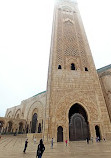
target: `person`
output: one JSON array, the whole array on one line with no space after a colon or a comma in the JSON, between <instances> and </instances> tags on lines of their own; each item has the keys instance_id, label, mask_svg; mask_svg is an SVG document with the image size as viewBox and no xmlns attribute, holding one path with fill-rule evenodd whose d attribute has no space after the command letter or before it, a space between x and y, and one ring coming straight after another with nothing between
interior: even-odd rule
<instances>
[{"instance_id":1,"label":"person","mask_svg":"<svg viewBox=\"0 0 111 158\"><path fill-rule=\"evenodd\" d=\"M14 132L14 136L16 136L16 132Z\"/></svg>"},{"instance_id":2,"label":"person","mask_svg":"<svg viewBox=\"0 0 111 158\"><path fill-rule=\"evenodd\" d=\"M26 139L25 144L25 146L23 152L25 153L28 143L28 139Z\"/></svg>"},{"instance_id":3,"label":"person","mask_svg":"<svg viewBox=\"0 0 111 158\"><path fill-rule=\"evenodd\" d=\"M105 137L103 137L103 141L106 141Z\"/></svg>"},{"instance_id":4,"label":"person","mask_svg":"<svg viewBox=\"0 0 111 158\"><path fill-rule=\"evenodd\" d=\"M43 143L42 139L41 139L39 144L37 150L36 158L37 158L38 155L38 158L42 158L42 155L45 149L45 147Z\"/></svg>"},{"instance_id":5,"label":"person","mask_svg":"<svg viewBox=\"0 0 111 158\"><path fill-rule=\"evenodd\" d=\"M36 137L34 137L34 144L36 144Z\"/></svg>"},{"instance_id":6,"label":"person","mask_svg":"<svg viewBox=\"0 0 111 158\"><path fill-rule=\"evenodd\" d=\"M89 144L89 138L88 137L86 138L87 144Z\"/></svg>"},{"instance_id":7,"label":"person","mask_svg":"<svg viewBox=\"0 0 111 158\"><path fill-rule=\"evenodd\" d=\"M91 141L93 144L93 137L91 137Z\"/></svg>"},{"instance_id":8,"label":"person","mask_svg":"<svg viewBox=\"0 0 111 158\"><path fill-rule=\"evenodd\" d=\"M96 137L96 142L98 142L98 137Z\"/></svg>"},{"instance_id":9,"label":"person","mask_svg":"<svg viewBox=\"0 0 111 158\"><path fill-rule=\"evenodd\" d=\"M97 139L99 143L100 141L100 137L98 135Z\"/></svg>"},{"instance_id":10,"label":"person","mask_svg":"<svg viewBox=\"0 0 111 158\"><path fill-rule=\"evenodd\" d=\"M65 141L67 147L67 138Z\"/></svg>"},{"instance_id":11,"label":"person","mask_svg":"<svg viewBox=\"0 0 111 158\"><path fill-rule=\"evenodd\" d=\"M53 148L53 139L52 137L51 144L51 148Z\"/></svg>"}]
</instances>

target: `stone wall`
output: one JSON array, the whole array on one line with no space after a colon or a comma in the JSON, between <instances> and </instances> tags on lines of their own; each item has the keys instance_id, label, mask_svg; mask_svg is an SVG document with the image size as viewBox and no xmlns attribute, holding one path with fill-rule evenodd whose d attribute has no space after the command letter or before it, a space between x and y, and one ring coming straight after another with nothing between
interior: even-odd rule
<instances>
[{"instance_id":1,"label":"stone wall","mask_svg":"<svg viewBox=\"0 0 111 158\"><path fill-rule=\"evenodd\" d=\"M111 120L111 65L107 65L109 66L106 66L97 70L101 85L105 100L107 107L108 112L110 117L110 122Z\"/></svg>"},{"instance_id":2,"label":"stone wall","mask_svg":"<svg viewBox=\"0 0 111 158\"><path fill-rule=\"evenodd\" d=\"M41 92L41 93L34 96L21 102L21 104L17 106L15 106L11 108L7 109L5 116L4 121L5 119L9 121L10 119L11 123L13 119L13 121L16 125L17 126L13 129L17 128L18 130L18 128L20 120L26 120L25 121L25 132L27 127L28 127L28 131L26 132L31 132L31 131L32 118L35 112L37 115L37 131L35 132L38 132L38 125L40 124L42 125L42 129L43 129L43 125L45 112L46 94L45 90L44 92ZM4 124L4 126L7 126L7 121L5 121ZM17 121L15 120L19 120L19 121ZM14 127L14 124L13 125Z\"/></svg>"},{"instance_id":3,"label":"stone wall","mask_svg":"<svg viewBox=\"0 0 111 158\"><path fill-rule=\"evenodd\" d=\"M111 138L111 126L107 109L103 94L92 56L84 29L78 8L76 3L65 1L60 1L55 7L52 34L51 48L50 57L49 68L47 89L46 108L45 132L45 136L47 140L53 137L56 142L57 138L58 127L62 127L64 140L69 138L69 112L70 108L76 104L78 104L85 109L88 119L90 131L90 136L96 137L95 127L97 126L100 128L101 138L105 136L109 136L109 132Z\"/></svg>"}]
</instances>

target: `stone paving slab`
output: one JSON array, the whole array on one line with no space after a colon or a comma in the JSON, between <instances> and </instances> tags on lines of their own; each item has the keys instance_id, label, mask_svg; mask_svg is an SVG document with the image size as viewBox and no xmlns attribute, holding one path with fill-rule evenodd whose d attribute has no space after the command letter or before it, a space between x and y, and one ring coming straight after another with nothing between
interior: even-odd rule
<instances>
[{"instance_id":1,"label":"stone paving slab","mask_svg":"<svg viewBox=\"0 0 111 158\"><path fill-rule=\"evenodd\" d=\"M111 158L111 141L109 141L97 143L96 142L87 144L85 141L80 141L76 142L69 142L67 147L66 145L65 147L65 143L54 143L54 146L52 150L51 147L50 143L45 143L45 147L46 149L44 153L42 158L80 158ZM12 136L6 137L5 136L0 139L0 158L36 158L36 152L38 144L38 142L34 144L33 140L29 140L28 146L26 152L26 154L23 153L25 139L27 138L17 137Z\"/></svg>"}]
</instances>

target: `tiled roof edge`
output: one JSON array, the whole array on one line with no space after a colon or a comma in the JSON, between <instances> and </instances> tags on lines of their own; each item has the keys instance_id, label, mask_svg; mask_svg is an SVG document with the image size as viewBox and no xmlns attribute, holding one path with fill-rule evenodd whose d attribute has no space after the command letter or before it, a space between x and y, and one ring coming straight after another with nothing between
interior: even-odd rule
<instances>
[{"instance_id":1,"label":"tiled roof edge","mask_svg":"<svg viewBox=\"0 0 111 158\"><path fill-rule=\"evenodd\" d=\"M42 91L44 92L41 92L31 97L34 97L46 92L47 91Z\"/></svg>"},{"instance_id":2,"label":"tiled roof edge","mask_svg":"<svg viewBox=\"0 0 111 158\"><path fill-rule=\"evenodd\" d=\"M101 68L97 69L97 72L103 72L111 68L111 64L106 66L105 66Z\"/></svg>"}]
</instances>

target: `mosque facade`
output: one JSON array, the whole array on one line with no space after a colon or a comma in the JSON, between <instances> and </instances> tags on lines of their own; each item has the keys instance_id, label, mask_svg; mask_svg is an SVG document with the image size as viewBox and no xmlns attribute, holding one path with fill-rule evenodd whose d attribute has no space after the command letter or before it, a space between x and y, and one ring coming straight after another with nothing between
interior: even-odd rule
<instances>
[{"instance_id":1,"label":"mosque facade","mask_svg":"<svg viewBox=\"0 0 111 158\"><path fill-rule=\"evenodd\" d=\"M0 118L0 132L4 134L7 133L16 133L20 134L25 133L28 135L41 135L44 140L48 141L54 138L54 141L61 142L67 139L67 140L71 141L84 140L87 138L96 137L111 139L111 65L106 66L97 70L96 70L84 28L78 8L77 2L74 0L60 0L55 4L54 14L52 34L51 47L49 64L48 75L47 90L21 102L21 104L17 106L7 109L5 116L6 117Z\"/></svg>"}]
</instances>

